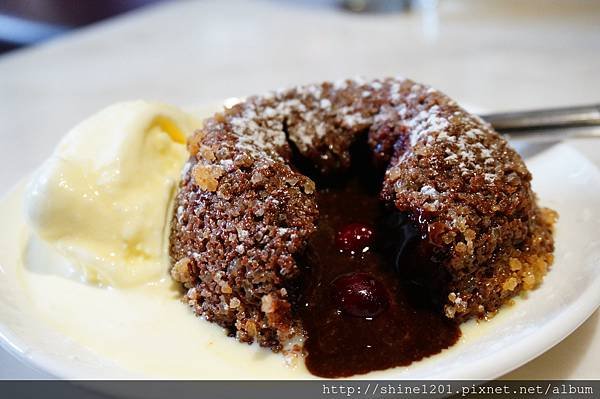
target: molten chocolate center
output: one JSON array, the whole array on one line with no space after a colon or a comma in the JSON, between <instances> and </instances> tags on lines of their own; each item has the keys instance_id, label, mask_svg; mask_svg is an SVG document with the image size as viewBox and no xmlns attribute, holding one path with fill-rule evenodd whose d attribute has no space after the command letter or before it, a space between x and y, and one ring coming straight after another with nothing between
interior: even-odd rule
<instances>
[{"instance_id":1,"label":"molten chocolate center","mask_svg":"<svg viewBox=\"0 0 600 399\"><path fill-rule=\"evenodd\" d=\"M366 167L369 161L360 156L346 176L336 179L334 184L317 181L319 188L317 199L320 215L317 232L312 235L305 253L299 262L306 268L300 290L297 308L308 336L305 346L307 352L306 365L311 373L324 377L342 377L406 365L439 352L457 342L460 332L458 325L444 317L436 307L427 290L407 279L401 270L414 270L425 262L417 248L421 239L412 225L403 214L385 207L377 197L381 179L375 169Z\"/></svg>"}]
</instances>

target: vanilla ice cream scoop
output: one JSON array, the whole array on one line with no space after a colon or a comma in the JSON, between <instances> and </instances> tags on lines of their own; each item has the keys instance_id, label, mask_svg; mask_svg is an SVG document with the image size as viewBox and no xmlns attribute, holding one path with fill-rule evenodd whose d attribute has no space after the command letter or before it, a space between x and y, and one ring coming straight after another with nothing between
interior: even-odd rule
<instances>
[{"instance_id":1,"label":"vanilla ice cream scoop","mask_svg":"<svg viewBox=\"0 0 600 399\"><path fill-rule=\"evenodd\" d=\"M200 121L179 109L166 105L137 101L112 105L79 124L64 137L52 155L35 174L27 190L25 208L29 222L37 236L56 249L76 267L85 281L99 285L126 286L147 282L165 275L168 269L168 224L171 213L170 208L182 167L188 155L185 146L186 138L201 125Z\"/></svg>"}]
</instances>

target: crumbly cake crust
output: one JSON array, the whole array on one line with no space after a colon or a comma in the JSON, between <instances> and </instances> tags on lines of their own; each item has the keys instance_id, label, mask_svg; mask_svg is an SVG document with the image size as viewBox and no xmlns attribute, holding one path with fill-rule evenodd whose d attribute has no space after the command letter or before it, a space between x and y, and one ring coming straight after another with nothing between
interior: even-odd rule
<instances>
[{"instance_id":1,"label":"crumbly cake crust","mask_svg":"<svg viewBox=\"0 0 600 399\"><path fill-rule=\"evenodd\" d=\"M185 166L176 200L170 242L173 278L187 287L186 299L198 314L223 326L242 342L256 342L279 351L303 333L293 311L293 288L301 270L294 257L302 251L310 234L315 231L318 212L314 196L315 184L292 165L292 150L299 151L322 175L342 171L350 165L350 146L365 131L374 157L386 170L381 199L409 215L424 236L422 251L436 267L441 284L437 288L447 316L459 320L489 314L519 292L537 286L552 261L554 212L538 208L530 184L531 176L518 154L483 120L466 112L443 93L404 78L391 78L366 82L358 79L298 87L254 97L211 117L189 142L190 158Z\"/></svg>"}]
</instances>

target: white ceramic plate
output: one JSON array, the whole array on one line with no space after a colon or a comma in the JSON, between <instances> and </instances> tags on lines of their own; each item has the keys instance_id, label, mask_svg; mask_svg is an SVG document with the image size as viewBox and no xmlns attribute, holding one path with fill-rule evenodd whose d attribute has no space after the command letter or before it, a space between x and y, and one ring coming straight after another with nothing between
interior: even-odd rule
<instances>
[{"instance_id":1,"label":"white ceramic plate","mask_svg":"<svg viewBox=\"0 0 600 399\"><path fill-rule=\"evenodd\" d=\"M258 348L242 345L224 337L218 328L194 317L165 284L148 291L128 293L94 288L47 273L46 263L56 262L53 256L23 259L29 238L22 218L22 183L0 202L0 337L1 345L28 363L58 377L71 378L269 378L310 378L302 364L295 368L285 366L280 356ZM586 320L600 304L600 242L598 236L600 221L600 170L569 144L559 144L527 160L541 204L555 209L561 214L557 225L555 263L541 287L513 306L504 308L492 321L480 323L472 322L462 325L463 336L456 345L440 354L408 366L371 373L360 378L447 379L492 379L510 371L539 355L559 342ZM190 363L190 342L195 342L194 353L202 356Z\"/></svg>"}]
</instances>

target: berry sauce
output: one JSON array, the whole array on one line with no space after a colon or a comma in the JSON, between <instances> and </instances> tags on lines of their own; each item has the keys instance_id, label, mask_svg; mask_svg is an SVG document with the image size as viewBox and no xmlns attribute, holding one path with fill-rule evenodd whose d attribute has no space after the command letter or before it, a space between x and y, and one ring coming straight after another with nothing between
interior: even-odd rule
<instances>
[{"instance_id":1,"label":"berry sauce","mask_svg":"<svg viewBox=\"0 0 600 399\"><path fill-rule=\"evenodd\" d=\"M410 280L402 271L425 267L422 241L416 230L404 215L394 210L386 209L378 198L377 174L350 174L343 179L336 179L336 184L321 184L317 193L317 199L320 215L318 228L309 241L306 252L299 261L306 268L299 298L299 313L307 333L305 362L309 372L322 377L343 377L405 365L440 352L456 343L460 335L459 326L445 317L439 306L434 303L428 291Z\"/></svg>"}]
</instances>

